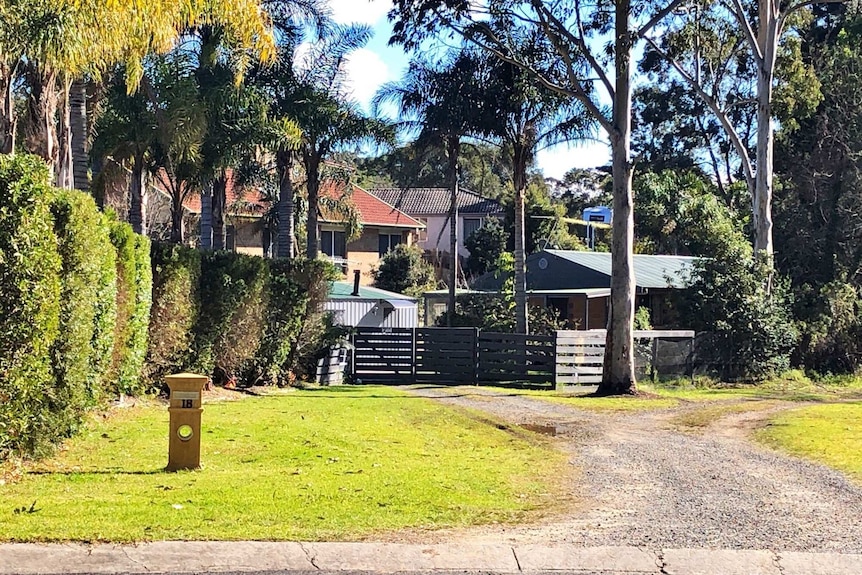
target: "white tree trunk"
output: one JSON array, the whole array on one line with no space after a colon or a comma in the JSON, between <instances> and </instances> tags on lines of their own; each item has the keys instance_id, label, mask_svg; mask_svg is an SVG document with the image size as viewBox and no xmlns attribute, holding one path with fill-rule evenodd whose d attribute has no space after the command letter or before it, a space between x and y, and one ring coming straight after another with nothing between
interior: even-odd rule
<instances>
[{"instance_id":1,"label":"white tree trunk","mask_svg":"<svg viewBox=\"0 0 862 575\"><path fill-rule=\"evenodd\" d=\"M773 193L774 141L774 133L771 102L773 91L773 83L777 49L779 38L779 11L772 1L760 0L759 5L759 19L758 42L761 56L757 73L757 131L755 189L753 199L754 248L756 252L763 252L771 258L774 252L773 237L773 225L771 209Z\"/></svg>"}]
</instances>

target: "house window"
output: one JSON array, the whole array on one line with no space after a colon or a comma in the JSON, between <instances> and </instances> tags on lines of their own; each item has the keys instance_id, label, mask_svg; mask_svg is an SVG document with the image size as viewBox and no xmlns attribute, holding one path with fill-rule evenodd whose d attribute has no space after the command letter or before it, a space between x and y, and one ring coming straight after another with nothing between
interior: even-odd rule
<instances>
[{"instance_id":1,"label":"house window","mask_svg":"<svg viewBox=\"0 0 862 575\"><path fill-rule=\"evenodd\" d=\"M385 234L381 233L379 236L379 256L382 257L392 249L403 242L402 234Z\"/></svg>"},{"instance_id":2,"label":"house window","mask_svg":"<svg viewBox=\"0 0 862 575\"><path fill-rule=\"evenodd\" d=\"M343 231L322 230L321 233L321 251L326 255L332 258L346 258L346 233Z\"/></svg>"},{"instance_id":3,"label":"house window","mask_svg":"<svg viewBox=\"0 0 862 575\"><path fill-rule=\"evenodd\" d=\"M473 233L481 227L482 222L481 218L464 218L463 223L463 232L464 240L468 239Z\"/></svg>"}]
</instances>

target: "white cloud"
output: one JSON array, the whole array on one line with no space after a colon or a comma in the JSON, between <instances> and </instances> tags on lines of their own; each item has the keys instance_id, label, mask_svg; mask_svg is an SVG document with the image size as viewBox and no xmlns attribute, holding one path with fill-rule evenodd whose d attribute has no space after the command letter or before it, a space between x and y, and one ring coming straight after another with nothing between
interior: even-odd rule
<instances>
[{"instance_id":1,"label":"white cloud","mask_svg":"<svg viewBox=\"0 0 862 575\"><path fill-rule=\"evenodd\" d=\"M392 5L391 0L329 0L330 7L332 12L333 18L336 22L344 24L356 23L367 24L373 26L386 16Z\"/></svg>"},{"instance_id":2,"label":"white cloud","mask_svg":"<svg viewBox=\"0 0 862 575\"><path fill-rule=\"evenodd\" d=\"M378 54L368 49L362 48L353 52L348 56L346 66L347 78L346 87L352 97L368 109L370 101L379 87L391 79L391 73L389 67Z\"/></svg>"},{"instance_id":3,"label":"white cloud","mask_svg":"<svg viewBox=\"0 0 862 575\"><path fill-rule=\"evenodd\" d=\"M573 168L587 169L607 165L610 161L610 150L607 144L596 142L575 146L570 146L566 144L562 144L539 151L537 155L537 163L545 177L550 177L561 179L567 171Z\"/></svg>"}]
</instances>

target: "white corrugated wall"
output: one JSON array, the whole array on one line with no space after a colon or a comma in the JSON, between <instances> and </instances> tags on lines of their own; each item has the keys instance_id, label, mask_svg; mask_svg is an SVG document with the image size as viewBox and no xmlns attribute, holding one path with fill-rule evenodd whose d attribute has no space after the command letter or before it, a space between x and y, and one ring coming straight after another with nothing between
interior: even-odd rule
<instances>
[{"instance_id":1,"label":"white corrugated wall","mask_svg":"<svg viewBox=\"0 0 862 575\"><path fill-rule=\"evenodd\" d=\"M418 308L416 303L409 307L399 308L393 308L381 303L380 300L359 299L355 300L332 300L325 302L324 309L335 313L335 319L337 324L354 327L397 327L410 328L418 326Z\"/></svg>"}]
</instances>

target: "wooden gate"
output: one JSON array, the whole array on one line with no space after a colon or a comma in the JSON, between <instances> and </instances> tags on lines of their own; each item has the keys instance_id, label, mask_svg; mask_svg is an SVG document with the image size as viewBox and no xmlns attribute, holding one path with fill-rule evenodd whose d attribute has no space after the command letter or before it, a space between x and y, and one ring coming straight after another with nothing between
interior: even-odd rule
<instances>
[{"instance_id":1,"label":"wooden gate","mask_svg":"<svg viewBox=\"0 0 862 575\"><path fill-rule=\"evenodd\" d=\"M477 358L476 354L477 328L453 328L449 329L433 328L416 328L415 333L415 380L420 383L459 384L473 384L476 379Z\"/></svg>"},{"instance_id":2,"label":"wooden gate","mask_svg":"<svg viewBox=\"0 0 862 575\"><path fill-rule=\"evenodd\" d=\"M512 334L480 332L478 339L478 367L477 382L492 382L511 383L518 382L554 385L555 367L555 336Z\"/></svg>"},{"instance_id":3,"label":"wooden gate","mask_svg":"<svg viewBox=\"0 0 862 575\"><path fill-rule=\"evenodd\" d=\"M353 352L353 375L356 383L408 384L414 382L414 330L410 328L358 328L352 336Z\"/></svg>"}]
</instances>

